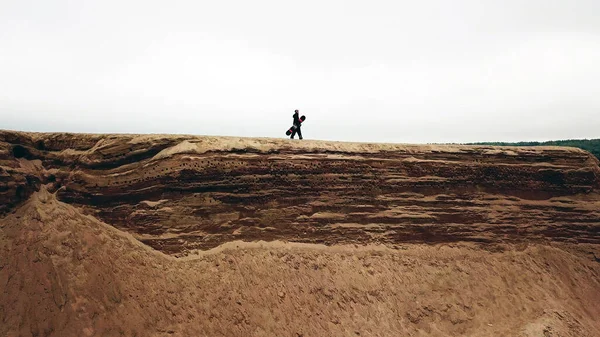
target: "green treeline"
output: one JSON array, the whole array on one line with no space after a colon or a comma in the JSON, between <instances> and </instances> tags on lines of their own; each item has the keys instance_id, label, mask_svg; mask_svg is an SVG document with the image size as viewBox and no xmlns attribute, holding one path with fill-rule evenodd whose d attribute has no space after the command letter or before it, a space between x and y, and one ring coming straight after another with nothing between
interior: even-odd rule
<instances>
[{"instance_id":1,"label":"green treeline","mask_svg":"<svg viewBox=\"0 0 600 337\"><path fill-rule=\"evenodd\" d=\"M574 139L572 140L561 140L541 142L513 142L515 143L507 142L489 142L471 143L468 145L482 145L505 146L559 146L574 147L583 149L590 152L600 160L600 139Z\"/></svg>"}]
</instances>

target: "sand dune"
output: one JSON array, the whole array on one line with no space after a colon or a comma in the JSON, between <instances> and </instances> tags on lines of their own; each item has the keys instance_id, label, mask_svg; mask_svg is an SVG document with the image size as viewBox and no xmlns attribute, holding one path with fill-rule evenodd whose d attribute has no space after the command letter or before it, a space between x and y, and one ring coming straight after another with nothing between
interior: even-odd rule
<instances>
[{"instance_id":1,"label":"sand dune","mask_svg":"<svg viewBox=\"0 0 600 337\"><path fill-rule=\"evenodd\" d=\"M534 149L329 143L177 136L33 134L2 132L0 138L0 202L0 336L600 336L600 290L599 201L600 171L597 160L584 151L559 148Z\"/></svg>"}]
</instances>

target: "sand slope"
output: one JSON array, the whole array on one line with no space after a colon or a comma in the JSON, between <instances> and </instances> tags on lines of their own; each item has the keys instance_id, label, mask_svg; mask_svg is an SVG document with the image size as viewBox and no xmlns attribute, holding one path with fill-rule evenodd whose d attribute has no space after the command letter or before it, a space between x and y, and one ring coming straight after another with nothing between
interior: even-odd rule
<instances>
[{"instance_id":1,"label":"sand slope","mask_svg":"<svg viewBox=\"0 0 600 337\"><path fill-rule=\"evenodd\" d=\"M307 244L263 243L247 244L234 241L218 249L179 259L152 250L127 234L81 213L73 207L57 201L54 195L42 190L34 194L30 200L0 222L0 336L401 336L600 336L600 280L600 254L594 245L483 245L463 244L431 245L409 244L393 249L377 246L341 246L329 247Z\"/></svg>"}]
</instances>

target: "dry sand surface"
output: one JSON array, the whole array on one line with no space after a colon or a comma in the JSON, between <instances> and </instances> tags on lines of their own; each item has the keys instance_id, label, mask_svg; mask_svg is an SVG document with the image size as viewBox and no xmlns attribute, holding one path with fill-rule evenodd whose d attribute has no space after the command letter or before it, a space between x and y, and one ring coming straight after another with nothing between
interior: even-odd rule
<instances>
[{"instance_id":1,"label":"dry sand surface","mask_svg":"<svg viewBox=\"0 0 600 337\"><path fill-rule=\"evenodd\" d=\"M600 336L600 228L598 188L600 177L597 160L580 150L553 148L530 150L463 147L441 148L310 142L297 147L273 140L218 139L202 151L187 144L207 142L211 139L178 136L118 136L31 134L0 132L0 198L4 206L0 219L0 336L526 336ZM293 203L286 189L298 178L304 186L291 188L301 200ZM200 161L212 155L214 162L182 167L188 156ZM149 150L163 143L150 155L139 155L135 143ZM299 170L312 170L308 180L291 176ZM495 177L486 181L479 169ZM473 188L463 188L468 179Z\"/></svg>"},{"instance_id":2,"label":"dry sand surface","mask_svg":"<svg viewBox=\"0 0 600 337\"><path fill-rule=\"evenodd\" d=\"M336 336L599 336L600 266L597 247L582 246L576 250L560 245L499 245L491 247L469 244L422 245L410 244L394 249L377 246L346 246L328 247L309 244L232 242L221 248L180 259L170 257L144 246L128 235L79 212L72 207L59 202L48 192L38 192L26 205L2 221L0 253L4 257L0 272L2 322L1 335L14 336Z\"/></svg>"}]
</instances>

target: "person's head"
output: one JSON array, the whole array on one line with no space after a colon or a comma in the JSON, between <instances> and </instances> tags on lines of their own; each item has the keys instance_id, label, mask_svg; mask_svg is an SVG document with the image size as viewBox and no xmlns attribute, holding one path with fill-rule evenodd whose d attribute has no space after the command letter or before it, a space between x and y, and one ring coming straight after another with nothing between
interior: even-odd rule
<instances>
[{"instance_id":1,"label":"person's head","mask_svg":"<svg viewBox=\"0 0 600 337\"><path fill-rule=\"evenodd\" d=\"M300 111L297 109L296 108L295 113L298 113Z\"/></svg>"}]
</instances>

